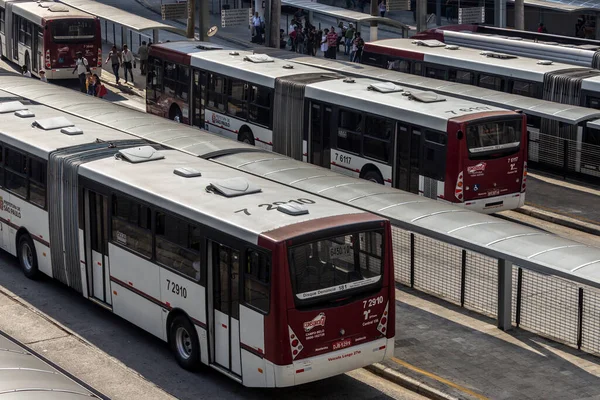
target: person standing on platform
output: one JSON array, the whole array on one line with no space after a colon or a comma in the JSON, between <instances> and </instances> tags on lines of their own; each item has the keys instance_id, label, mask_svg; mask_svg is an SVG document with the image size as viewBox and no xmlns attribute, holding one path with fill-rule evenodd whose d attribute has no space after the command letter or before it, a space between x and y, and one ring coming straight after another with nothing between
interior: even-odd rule
<instances>
[{"instance_id":1,"label":"person standing on platform","mask_svg":"<svg viewBox=\"0 0 600 400\"><path fill-rule=\"evenodd\" d=\"M86 74L89 70L88 62L86 58L83 57L81 51L77 51L76 54L77 58L75 67L72 73L74 74L77 70L80 86L80 91L83 93L87 93L86 80Z\"/></svg>"},{"instance_id":2,"label":"person standing on platform","mask_svg":"<svg viewBox=\"0 0 600 400\"><path fill-rule=\"evenodd\" d=\"M138 54L140 61L140 72L142 76L146 75L147 66L148 54L148 48L146 44L146 41L142 41L142 45L140 46L138 50Z\"/></svg>"},{"instance_id":3,"label":"person standing on platform","mask_svg":"<svg viewBox=\"0 0 600 400\"><path fill-rule=\"evenodd\" d=\"M110 59L111 62L113 73L116 79L116 83L118 86L119 82L119 69L122 62L121 54L118 51L116 46L113 46L105 62L106 65Z\"/></svg>"},{"instance_id":4,"label":"person standing on platform","mask_svg":"<svg viewBox=\"0 0 600 400\"><path fill-rule=\"evenodd\" d=\"M134 84L134 79L132 69L132 65L135 61L134 62L134 57L132 52L128 50L128 46L125 44L123 47L122 55L123 65L124 71L125 83L128 83L128 71L131 77L131 83Z\"/></svg>"},{"instance_id":5,"label":"person standing on platform","mask_svg":"<svg viewBox=\"0 0 600 400\"><path fill-rule=\"evenodd\" d=\"M336 32L335 31L335 27L332 26L331 29L327 35L327 41L329 57L328 58L332 59L336 59L337 48L338 40L338 36Z\"/></svg>"}]
</instances>

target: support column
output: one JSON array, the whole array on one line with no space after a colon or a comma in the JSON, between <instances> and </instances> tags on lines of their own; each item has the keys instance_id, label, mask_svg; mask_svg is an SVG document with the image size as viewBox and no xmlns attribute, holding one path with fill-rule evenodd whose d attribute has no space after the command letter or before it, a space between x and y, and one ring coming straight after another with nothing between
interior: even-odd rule
<instances>
[{"instance_id":1,"label":"support column","mask_svg":"<svg viewBox=\"0 0 600 400\"><path fill-rule=\"evenodd\" d=\"M210 28L209 2L210 0L198 0L199 2L198 24L199 34L199 41L208 41L209 39L207 33Z\"/></svg>"},{"instance_id":2,"label":"support column","mask_svg":"<svg viewBox=\"0 0 600 400\"><path fill-rule=\"evenodd\" d=\"M442 24L441 20L442 16L441 15L442 5L442 1L440 0L436 0L436 24L437 26L441 26Z\"/></svg>"},{"instance_id":3,"label":"support column","mask_svg":"<svg viewBox=\"0 0 600 400\"><path fill-rule=\"evenodd\" d=\"M123 45L127 43L127 28L121 25L121 38L120 43L121 49Z\"/></svg>"},{"instance_id":4,"label":"support column","mask_svg":"<svg viewBox=\"0 0 600 400\"><path fill-rule=\"evenodd\" d=\"M600 13L597 13L596 16L595 32L595 36L594 38L595 40L599 40L600 36Z\"/></svg>"},{"instance_id":5,"label":"support column","mask_svg":"<svg viewBox=\"0 0 600 400\"><path fill-rule=\"evenodd\" d=\"M195 36L195 0L187 0L187 22L186 37L189 38L193 39Z\"/></svg>"},{"instance_id":6,"label":"support column","mask_svg":"<svg viewBox=\"0 0 600 400\"><path fill-rule=\"evenodd\" d=\"M371 21L370 24L370 37L369 41L373 41L377 40L378 34L378 25L376 21ZM378 0L371 0L371 5L370 10L371 12L371 16L379 16L378 4Z\"/></svg>"},{"instance_id":7,"label":"support column","mask_svg":"<svg viewBox=\"0 0 600 400\"><path fill-rule=\"evenodd\" d=\"M498 311L497 324L498 328L507 331L512 329L512 263L506 260L500 259L498 261Z\"/></svg>"},{"instance_id":8,"label":"support column","mask_svg":"<svg viewBox=\"0 0 600 400\"><path fill-rule=\"evenodd\" d=\"M520 30L525 30L524 21L525 18L524 13L524 0L515 0L514 5L514 20L515 26L514 24L515 29Z\"/></svg>"},{"instance_id":9,"label":"support column","mask_svg":"<svg viewBox=\"0 0 600 400\"><path fill-rule=\"evenodd\" d=\"M494 0L494 22L495 26L503 28L507 27L506 26L506 0Z\"/></svg>"},{"instance_id":10,"label":"support column","mask_svg":"<svg viewBox=\"0 0 600 400\"><path fill-rule=\"evenodd\" d=\"M269 47L278 48L280 47L280 30L281 8L281 0L270 0L270 15L271 19L270 24L270 28L268 24L265 29L270 29L270 37L265 41Z\"/></svg>"},{"instance_id":11,"label":"support column","mask_svg":"<svg viewBox=\"0 0 600 400\"><path fill-rule=\"evenodd\" d=\"M152 34L153 32L153 39L152 39L155 44L159 42L159 30L157 29L153 29Z\"/></svg>"},{"instance_id":12,"label":"support column","mask_svg":"<svg viewBox=\"0 0 600 400\"><path fill-rule=\"evenodd\" d=\"M426 15L427 13L427 0L416 0L416 11L417 33L421 32L427 29Z\"/></svg>"}]
</instances>

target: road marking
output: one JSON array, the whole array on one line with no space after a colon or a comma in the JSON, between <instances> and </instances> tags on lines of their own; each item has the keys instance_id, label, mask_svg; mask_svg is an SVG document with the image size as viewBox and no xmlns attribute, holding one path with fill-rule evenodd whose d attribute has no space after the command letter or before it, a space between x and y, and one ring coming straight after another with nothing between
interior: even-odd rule
<instances>
[{"instance_id":1,"label":"road marking","mask_svg":"<svg viewBox=\"0 0 600 400\"><path fill-rule=\"evenodd\" d=\"M444 378L438 376L434 374L421 369L395 357L392 357L391 360L409 369L419 373L433 379L452 387L462 392L481 400L489 400L488 398L467 388L464 387Z\"/></svg>"}]
</instances>

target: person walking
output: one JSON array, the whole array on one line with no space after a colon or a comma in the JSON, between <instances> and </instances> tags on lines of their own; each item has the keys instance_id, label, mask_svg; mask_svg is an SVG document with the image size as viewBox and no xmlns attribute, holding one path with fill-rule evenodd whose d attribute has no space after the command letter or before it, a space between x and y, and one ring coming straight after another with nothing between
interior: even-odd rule
<instances>
[{"instance_id":1,"label":"person walking","mask_svg":"<svg viewBox=\"0 0 600 400\"><path fill-rule=\"evenodd\" d=\"M386 5L385 0L381 0L379 3L379 9L380 15L381 17L385 17L385 13L387 10L387 9Z\"/></svg>"},{"instance_id":2,"label":"person walking","mask_svg":"<svg viewBox=\"0 0 600 400\"><path fill-rule=\"evenodd\" d=\"M262 20L257 11L252 19L252 23L255 31L255 43L262 43Z\"/></svg>"},{"instance_id":3,"label":"person walking","mask_svg":"<svg viewBox=\"0 0 600 400\"><path fill-rule=\"evenodd\" d=\"M351 61L353 62L360 63L362 58L362 54L365 43L361 36L360 32L356 32L356 38L354 41L355 48L356 48L353 59Z\"/></svg>"},{"instance_id":4,"label":"person walking","mask_svg":"<svg viewBox=\"0 0 600 400\"><path fill-rule=\"evenodd\" d=\"M27 65L25 64L23 65L22 66L22 75L28 77L32 77Z\"/></svg>"},{"instance_id":5,"label":"person walking","mask_svg":"<svg viewBox=\"0 0 600 400\"><path fill-rule=\"evenodd\" d=\"M115 76L117 86L119 83L119 69L122 62L121 54L118 51L116 46L113 46L106 59L105 64L107 64L110 60L111 62L113 73Z\"/></svg>"},{"instance_id":6,"label":"person walking","mask_svg":"<svg viewBox=\"0 0 600 400\"><path fill-rule=\"evenodd\" d=\"M354 27L352 23L350 23L348 28L345 33L344 51L344 55L349 55L351 50L354 37L355 31Z\"/></svg>"},{"instance_id":7,"label":"person walking","mask_svg":"<svg viewBox=\"0 0 600 400\"><path fill-rule=\"evenodd\" d=\"M323 53L325 58L329 58L328 44L327 39L328 32L329 32L327 28L325 28L321 37L321 50Z\"/></svg>"},{"instance_id":8,"label":"person walking","mask_svg":"<svg viewBox=\"0 0 600 400\"><path fill-rule=\"evenodd\" d=\"M131 77L131 83L134 84L134 79L132 69L132 65L135 63L133 53L129 50L127 44L123 45L122 56L124 72L125 83L128 83L128 71Z\"/></svg>"},{"instance_id":9,"label":"person walking","mask_svg":"<svg viewBox=\"0 0 600 400\"><path fill-rule=\"evenodd\" d=\"M142 41L142 45L138 48L138 54L140 61L140 72L142 76L146 75L147 66L148 54L148 48L146 44L146 41Z\"/></svg>"},{"instance_id":10,"label":"person walking","mask_svg":"<svg viewBox=\"0 0 600 400\"><path fill-rule=\"evenodd\" d=\"M76 70L79 78L80 88L81 93L87 93L86 82L86 74L89 70L89 67L87 59L83 57L81 51L77 51L76 54L77 57L76 64L72 73L74 74Z\"/></svg>"}]
</instances>

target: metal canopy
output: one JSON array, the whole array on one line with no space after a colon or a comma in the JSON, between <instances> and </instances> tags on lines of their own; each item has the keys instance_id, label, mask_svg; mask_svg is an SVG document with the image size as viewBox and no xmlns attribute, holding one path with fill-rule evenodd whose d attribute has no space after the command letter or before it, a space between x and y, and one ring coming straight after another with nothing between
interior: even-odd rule
<instances>
[{"instance_id":1,"label":"metal canopy","mask_svg":"<svg viewBox=\"0 0 600 400\"><path fill-rule=\"evenodd\" d=\"M302 64L321 68L357 77L368 78L396 83L403 86L423 90L429 90L449 96L514 110L519 109L528 114L544 118L548 118L568 124L578 124L585 121L600 118L600 110L559 103L502 92L470 85L445 81L361 64L300 55L288 51L260 49L261 52L265 52L275 57L291 60Z\"/></svg>"},{"instance_id":2,"label":"metal canopy","mask_svg":"<svg viewBox=\"0 0 600 400\"><path fill-rule=\"evenodd\" d=\"M97 98L74 92L68 89L9 73L0 73L0 97L7 97L11 94L24 97L42 104L103 125L155 141L164 145L250 173L384 216L403 229L418 233L492 257L508 260L516 265L545 274L555 275L595 287L600 288L600 249L562 238L540 230L464 209L366 181L338 174L330 170L294 160L275 153L265 152L239 142L221 138L204 131L116 105Z\"/></svg>"},{"instance_id":3,"label":"metal canopy","mask_svg":"<svg viewBox=\"0 0 600 400\"><path fill-rule=\"evenodd\" d=\"M566 12L597 11L600 11L600 4L595 0L525 0L525 5L535 7L545 8L548 9ZM514 2L514 0L509 0L510 2Z\"/></svg>"},{"instance_id":4,"label":"metal canopy","mask_svg":"<svg viewBox=\"0 0 600 400\"><path fill-rule=\"evenodd\" d=\"M64 4L106 20L112 21L125 27L138 32L154 29L168 31L185 36L186 32L184 29L178 28L162 23L138 16L129 12L91 0L59 0Z\"/></svg>"},{"instance_id":5,"label":"metal canopy","mask_svg":"<svg viewBox=\"0 0 600 400\"><path fill-rule=\"evenodd\" d=\"M282 5L294 7L343 20L345 21L357 23L363 23L376 22L382 25L386 25L402 29L404 31L409 31L411 28L407 25L395 20L388 18L376 16L372 16L366 13L359 12L332 6L311 1L312 0L282 0Z\"/></svg>"}]
</instances>

